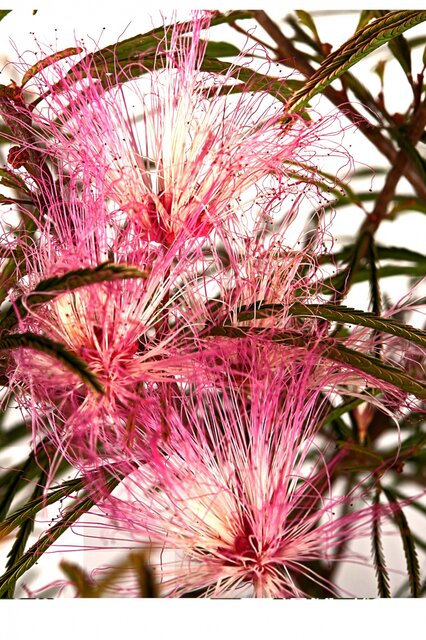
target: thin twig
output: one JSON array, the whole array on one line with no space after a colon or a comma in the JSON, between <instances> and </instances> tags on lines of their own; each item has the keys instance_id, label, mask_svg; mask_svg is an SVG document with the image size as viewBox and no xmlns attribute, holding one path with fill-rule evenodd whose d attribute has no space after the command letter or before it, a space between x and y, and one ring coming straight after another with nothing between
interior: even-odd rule
<instances>
[{"instance_id":1,"label":"thin twig","mask_svg":"<svg viewBox=\"0 0 426 640\"><path fill-rule=\"evenodd\" d=\"M346 94L329 86L322 93L336 106L343 111L345 116L354 123L363 134L388 160L393 166L396 162L399 153L395 148L390 140L383 136L379 129L370 123L348 102ZM303 75L308 78L314 74L315 70L306 59L303 53L299 52L266 13L260 10L255 10L252 15L275 42L280 56L280 61L288 66L289 64ZM422 178L418 173L414 164L404 150L403 152L406 157L402 173L411 184L420 198L426 199L426 186Z\"/></svg>"},{"instance_id":2,"label":"thin twig","mask_svg":"<svg viewBox=\"0 0 426 640\"><path fill-rule=\"evenodd\" d=\"M409 161L406 151L402 148L397 154L392 167L388 173L382 190L376 200L375 207L362 226L362 230L368 231L374 234L382 221L387 217L389 205L393 199L397 185ZM419 106L413 114L407 133L407 139L414 147L421 137L426 127L426 98Z\"/></svg>"}]
</instances>

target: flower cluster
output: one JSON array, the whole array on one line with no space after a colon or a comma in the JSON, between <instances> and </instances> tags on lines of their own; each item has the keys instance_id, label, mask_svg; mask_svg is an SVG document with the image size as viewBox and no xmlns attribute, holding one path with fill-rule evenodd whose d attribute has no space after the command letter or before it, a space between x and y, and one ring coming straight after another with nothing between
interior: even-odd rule
<instances>
[{"instance_id":1,"label":"flower cluster","mask_svg":"<svg viewBox=\"0 0 426 640\"><path fill-rule=\"evenodd\" d=\"M195 12L191 21L166 31L151 57L143 55L122 69L112 53L111 60L87 53L70 70L64 60L53 59L35 71L25 88L39 96L29 109L17 91L2 95L2 112L16 145L9 155L9 167L24 184L34 207L18 204L33 230L8 240L28 275L13 288L11 333L34 337L16 349L7 374L22 408L31 416L36 439L47 438L89 480L99 467L121 478L121 490L116 496L96 484L99 507L109 522L140 545L173 551L174 561L160 561L161 593L174 597L196 592L209 597L252 593L258 597L298 597L312 594L316 584L335 595L339 589L320 572L318 562L342 560L346 542L368 533L371 523L392 510L378 505L348 508L367 496L367 482L344 494L335 494L333 475L345 461L346 451L336 451L326 431L320 431L329 409L347 395L388 411L407 399L389 379L378 378L340 357L328 321L294 315L294 304L320 303L325 293L319 277L322 245L327 236L319 214L326 200L317 180L318 162L333 130L341 126L336 115L306 119L288 113L273 92L238 78L247 56L220 75L204 68L210 12ZM375 343L367 330L356 337L358 353L369 354ZM304 233L300 224L309 208L315 210L317 234ZM80 372L88 371L97 384L91 386ZM333 151L351 164L336 142Z\"/></svg>"}]
</instances>

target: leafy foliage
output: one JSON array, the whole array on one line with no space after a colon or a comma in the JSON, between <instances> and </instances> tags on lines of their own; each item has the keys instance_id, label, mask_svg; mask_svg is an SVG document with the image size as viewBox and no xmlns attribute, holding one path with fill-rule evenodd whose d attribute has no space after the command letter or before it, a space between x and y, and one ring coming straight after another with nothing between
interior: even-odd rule
<instances>
[{"instance_id":1,"label":"leafy foliage","mask_svg":"<svg viewBox=\"0 0 426 640\"><path fill-rule=\"evenodd\" d=\"M67 349L60 343L43 336L28 332L20 334L20 333L11 334L0 339L0 351L10 351L15 349L26 348L35 350L47 355L56 360L78 376L92 389L98 393L104 393L104 389L94 373L89 368L85 361Z\"/></svg>"},{"instance_id":2,"label":"leafy foliage","mask_svg":"<svg viewBox=\"0 0 426 640\"><path fill-rule=\"evenodd\" d=\"M29 308L34 308L47 302L62 294L87 286L104 282L109 282L134 278L145 278L146 274L134 266L122 265L116 265L108 262L104 262L97 266L92 268L85 268L69 272L61 276L55 276L46 280L40 281L33 291L26 295L24 304L22 298L16 300L14 306L12 307L0 317L0 326L3 330L11 328L15 324L17 317L23 318L27 315Z\"/></svg>"},{"instance_id":3,"label":"leafy foliage","mask_svg":"<svg viewBox=\"0 0 426 640\"><path fill-rule=\"evenodd\" d=\"M384 492L389 502L395 507L394 516L395 521L399 529L406 559L408 573L411 593L412 597L419 597L420 593L420 569L417 554L415 542L406 518L393 493L390 489L384 489Z\"/></svg>"},{"instance_id":4,"label":"leafy foliage","mask_svg":"<svg viewBox=\"0 0 426 640\"><path fill-rule=\"evenodd\" d=\"M375 519L372 526L372 540L373 556L377 579L378 591L379 597L383 598L387 598L391 597L389 578L386 567L383 549L381 539L379 521ZM380 493L377 491L375 499L375 504L379 504Z\"/></svg>"},{"instance_id":5,"label":"leafy foliage","mask_svg":"<svg viewBox=\"0 0 426 640\"><path fill-rule=\"evenodd\" d=\"M426 11L395 11L386 14L382 17L375 20L372 24L368 24L362 27L341 47L325 59L318 72L313 75L302 89L295 94L289 101L289 107L293 110L307 104L310 99L323 90L336 79L367 55L387 42L393 41L405 31L426 19Z\"/></svg>"}]
</instances>

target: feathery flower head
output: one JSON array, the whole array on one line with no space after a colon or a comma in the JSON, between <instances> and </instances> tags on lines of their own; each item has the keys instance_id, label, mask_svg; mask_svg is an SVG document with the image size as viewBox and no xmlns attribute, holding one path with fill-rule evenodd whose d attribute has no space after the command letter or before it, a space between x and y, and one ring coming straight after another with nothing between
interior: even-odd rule
<instances>
[{"instance_id":1,"label":"feathery flower head","mask_svg":"<svg viewBox=\"0 0 426 640\"><path fill-rule=\"evenodd\" d=\"M135 59L127 68L122 69L119 62L97 56L89 53L69 72L66 60L59 60L42 70L25 86L46 98L32 110L33 122L46 134L33 145L41 144L45 154L62 163L63 171L79 178L111 199L113 215L134 225L146 239L168 245L182 232L188 237L205 236L230 218L236 223L254 208L263 220L270 221L274 211L281 209L285 200L287 209L286 224L296 215L300 201L310 192L318 207L321 196L314 185L318 162L331 135L330 124L336 116L309 122L286 113L282 102L257 86L255 76L250 80L240 80L241 68L248 64L242 56L240 65L230 65L224 74L213 73L204 62L211 13L195 11L190 22L176 24L159 39L153 64L152 51ZM99 73L105 66L110 71L100 79ZM235 94L236 86L243 89Z\"/></svg>"},{"instance_id":2,"label":"feathery flower head","mask_svg":"<svg viewBox=\"0 0 426 640\"><path fill-rule=\"evenodd\" d=\"M353 502L357 495L333 496L330 475L345 455L318 445L317 434L322 421L325 399L323 390L337 383L342 376L320 365L318 353L287 350L286 367L271 367L265 354L256 345L240 342L238 361L210 379L205 373L195 389L168 390L163 417L169 427L166 438L160 422L142 446L140 466L124 480L124 498L107 497L102 507L111 515L119 531L129 531L140 544L151 544L154 549L162 549L157 573L164 595L180 596L193 592L215 597L241 595L248 588L257 597L301 597L309 591L307 584L317 582L333 593L335 586L322 579L309 565L314 561L336 561L335 549L340 542L366 533L373 518L378 517L379 511L366 507L345 515L334 515L342 506ZM176 559L168 562L173 551Z\"/></svg>"},{"instance_id":3,"label":"feathery flower head","mask_svg":"<svg viewBox=\"0 0 426 640\"><path fill-rule=\"evenodd\" d=\"M146 404L148 388L158 381L183 376L191 371L191 357L185 350L190 336L197 325L197 309L191 309L183 294L179 297L177 285L187 260L187 254L176 243L172 251L133 235L126 230L99 223L103 203L87 194L62 192L62 207L68 215L58 215L53 232L49 223L37 243L27 244L24 251L29 277L19 283L16 289L13 307L17 321L15 330L40 335L62 345L70 352L84 361L104 389L104 394L91 392L75 371L71 371L49 354L25 349L14 351L14 365L10 369L10 381L24 407L34 418L34 431L46 432L43 416L47 414L52 424L48 430L63 451L73 449L92 458L99 443L104 450L116 448L117 442L128 439L135 409L140 404ZM80 216L82 210L88 222L84 230Z\"/></svg>"},{"instance_id":4,"label":"feathery flower head","mask_svg":"<svg viewBox=\"0 0 426 640\"><path fill-rule=\"evenodd\" d=\"M183 324L197 340L197 329L208 317L208 281L197 258L210 249L220 290L228 289L222 278L237 282L238 299L224 299L229 310L263 299L288 303L301 280L296 278L293 289L289 279L304 262L298 255L287 252L277 275L255 282L263 268L247 262L247 274L242 273L243 251L233 261L234 278L221 265L216 249L217 239L232 239L240 248L262 233L286 200L288 206L280 225L280 239L294 220L301 200L310 189L317 195L318 189L310 183L317 168L312 158L322 145L320 135L330 121L308 123L300 118L284 116L282 103L257 87L255 79L241 84L238 64L221 75L204 69L210 12L195 11L191 21L166 30L156 48L154 65L151 57L143 55L123 70L112 53L114 71L100 77L107 60L87 53L70 73L67 60L54 55L31 72L24 89L37 91L38 97L28 108L18 90L2 97L2 110L19 147L9 158L11 166L28 182L40 211L30 214L38 232L35 241L19 243L31 279L17 287L26 297L44 280L83 268L96 268L107 260L136 267L147 273L147 278L100 283L68 292L29 312L19 325L20 331L33 331L60 342L87 362L107 391L104 397L96 400L84 393L77 378L52 366L48 356L17 352L14 380L28 389L37 409L49 403L67 427L58 431L80 437L88 429L91 443L96 442L100 429L121 434L130 405L138 402L141 386L185 373L192 365L179 354L178 335ZM241 93L232 90L242 84Z\"/></svg>"}]
</instances>

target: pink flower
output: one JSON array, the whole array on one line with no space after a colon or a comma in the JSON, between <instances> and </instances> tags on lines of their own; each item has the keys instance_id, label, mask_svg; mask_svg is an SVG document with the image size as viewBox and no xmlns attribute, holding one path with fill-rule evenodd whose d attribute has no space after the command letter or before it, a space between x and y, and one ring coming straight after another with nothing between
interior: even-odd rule
<instances>
[{"instance_id":1,"label":"pink flower","mask_svg":"<svg viewBox=\"0 0 426 640\"><path fill-rule=\"evenodd\" d=\"M347 551L342 555L337 551L338 545L368 534L373 519L386 513L386 508L373 507L355 508L345 515L338 515L342 506L351 504L364 493L358 488L347 495L334 495L333 474L345 455L329 449L317 435L323 419L324 401L323 389L337 384L343 376L320 364L319 354L287 349L282 367L271 367L266 352L242 342L238 346L238 358L211 376L205 374L196 387L167 390L163 413L141 450L139 467L124 480L121 497L107 497L101 506L112 518L120 538L131 536L141 546L151 546L157 575L164 595L175 597L194 592L213 597L231 597L251 593L258 597L302 597L309 593L309 584L317 583L333 594L339 590L310 565L314 561L336 562L352 555Z\"/></svg>"},{"instance_id":2,"label":"pink flower","mask_svg":"<svg viewBox=\"0 0 426 640\"><path fill-rule=\"evenodd\" d=\"M251 236L254 227L271 223L273 214L286 207L283 224L286 228L295 217L304 198L310 198L317 208L324 197L315 186L316 166L335 132L331 127L336 115L310 122L285 113L282 102L248 82L243 91L236 94L232 89L240 83L238 67L231 67L223 74L204 71L203 63L208 35L210 12L195 11L191 23L175 24L156 47L154 68L150 57L141 56L125 69L115 62L114 74L99 76L99 60L88 53L70 76L68 61L59 61L39 73L27 85L27 90L34 89L46 98L32 112L33 120L45 135L33 144L56 163L60 162L63 172L79 179L111 201L110 214L113 219L125 220L147 239L169 245L181 231L188 237L206 236L219 226L222 234ZM331 144L336 155L342 153L337 144Z\"/></svg>"},{"instance_id":3,"label":"pink flower","mask_svg":"<svg viewBox=\"0 0 426 640\"><path fill-rule=\"evenodd\" d=\"M241 307L260 301L290 305L299 291L305 296L311 281L299 273L306 262L316 263L305 251L294 252L286 236L304 197L310 195L318 205L318 190L311 180L316 170L312 157L324 146L319 136L331 120L310 123L285 116L282 103L263 90L232 92L239 82L237 66L221 76L202 69L210 13L196 11L190 24L174 26L157 45L154 69L144 67L144 57L132 64L144 75L134 81L132 68L116 69L119 78L101 81L92 54L85 57L72 75L68 75L69 61L59 60L40 70L25 86L44 98L29 110L17 88L3 102L3 114L19 147L9 156L10 164L24 178L40 210L38 217L24 209L24 214L32 216L39 236L35 242L16 242L25 260L28 279L18 283L13 295L22 295L24 306L31 291L43 280L82 268L95 267L107 260L135 267L147 274L145 278L97 284L64 293L29 312L18 324L19 331L32 331L58 341L85 360L107 391L101 398L87 391L79 379L45 355L25 350L16 353L16 369L9 371L14 388L21 388L21 404L32 413L36 432L42 413L51 416L52 432L62 450L84 451L91 460L96 458L99 443L110 450L127 439L147 388L164 380L175 381L192 375L191 353L201 348L215 349L209 340L199 343L204 326L213 319L211 300L220 290L223 310L234 318ZM271 248L267 236L272 219L283 205L282 220ZM218 241L225 245L230 263L228 269L218 251ZM215 322L223 320L223 314L217 312Z\"/></svg>"},{"instance_id":4,"label":"pink flower","mask_svg":"<svg viewBox=\"0 0 426 640\"><path fill-rule=\"evenodd\" d=\"M8 376L23 408L31 414L35 435L45 434L69 460L91 479L100 468L115 471L125 478L115 496L105 495L99 506L111 526L160 553L157 566L164 595L181 597L194 591L210 596L232 596L250 592L259 597L298 597L311 594L315 583L333 595L339 591L320 568L350 556L347 542L369 533L372 521L392 511L379 505L350 508L356 500L368 497L359 484L348 495L339 495L335 482L346 453L333 450L326 431L319 432L327 410L339 396L352 395L380 406L382 398L367 396L369 387L395 398L403 395L393 386L330 359L329 325L319 319L294 319L289 311L291 304L321 299L317 271L324 229L301 248L302 203L317 211L325 202L316 182L317 165L334 117L307 121L287 113L279 100L249 81L239 93L239 68L235 66L220 76L203 68L210 14L197 10L189 24L173 26L155 48L155 61L147 54L123 69L114 57L114 71L100 77L97 55L86 55L69 75L67 63L58 59L39 71L25 87L38 91L38 100L28 109L19 92L0 95L11 139L19 145L9 153L9 165L25 180L38 211L24 209L36 226L35 238L15 241L29 274L15 285L12 298L17 321L12 330L33 332L59 342L86 362L106 392L96 395L52 357L25 349L18 350ZM59 289L55 298L47 287L45 303L31 304L32 294L43 295L42 282L84 269L99 269L106 262L139 270L138 276ZM346 341L364 352L373 345L369 332L362 330ZM270 318L256 316L258 305L276 305L280 313ZM370 415L358 412L358 423L366 428ZM101 479L90 489L103 490Z\"/></svg>"},{"instance_id":5,"label":"pink flower","mask_svg":"<svg viewBox=\"0 0 426 640\"><path fill-rule=\"evenodd\" d=\"M117 452L117 444L132 441L135 415L140 413L139 405L149 402L145 396L153 383L189 375L192 365L188 349L194 345L193 331L197 328L197 309L193 304L188 281L186 290L179 296L178 284L189 260L188 256L191 246L176 242L172 250L147 241L120 227L111 227L106 223L104 202L91 194L69 186L60 190L62 207L55 212L56 218L40 224L40 238L37 244L21 245L28 267L28 277L15 288L16 330L39 334L62 344L70 351L84 360L105 390L105 394L95 393L74 373L47 354L27 349L15 351L13 364L9 370L10 382L22 406L33 418L33 430L35 434L47 432L68 457L77 457L91 464L99 458L99 450ZM54 298L50 299L55 290L43 291L43 283L72 272L83 286L70 290L59 290ZM111 281L97 281L86 286L81 270L97 269L100 274L102 263L108 272L108 259L117 269L117 275L111 269ZM135 277L120 279L120 268L135 272ZM39 303L34 307L32 295L36 289Z\"/></svg>"}]
</instances>

